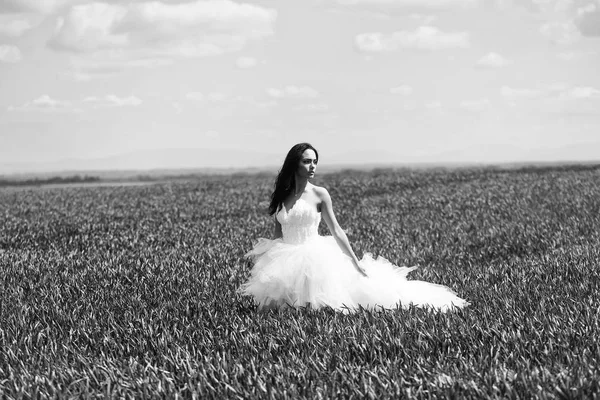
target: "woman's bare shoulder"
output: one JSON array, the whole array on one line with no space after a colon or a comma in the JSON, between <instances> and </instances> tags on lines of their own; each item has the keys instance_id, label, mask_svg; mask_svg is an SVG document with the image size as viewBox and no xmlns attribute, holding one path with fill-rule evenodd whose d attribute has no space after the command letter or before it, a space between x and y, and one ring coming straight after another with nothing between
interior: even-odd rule
<instances>
[{"instance_id":1,"label":"woman's bare shoulder","mask_svg":"<svg viewBox=\"0 0 600 400\"><path fill-rule=\"evenodd\" d=\"M320 199L322 200L330 197L328 192L326 188L320 186L314 185L313 185L312 189L314 194Z\"/></svg>"}]
</instances>

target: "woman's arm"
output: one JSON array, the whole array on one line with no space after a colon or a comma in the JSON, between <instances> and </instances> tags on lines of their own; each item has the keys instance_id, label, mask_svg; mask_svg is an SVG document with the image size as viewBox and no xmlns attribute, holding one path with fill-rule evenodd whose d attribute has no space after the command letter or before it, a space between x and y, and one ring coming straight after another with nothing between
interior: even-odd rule
<instances>
[{"instance_id":1,"label":"woman's arm","mask_svg":"<svg viewBox=\"0 0 600 400\"><path fill-rule=\"evenodd\" d=\"M322 188L319 188L318 192L321 202L321 213L329 229L342 251L351 258L355 267L363 276L367 276L364 270L360 265L358 259L354 253L345 233L339 225L333 212L332 201L330 196L326 189Z\"/></svg>"}]
</instances>

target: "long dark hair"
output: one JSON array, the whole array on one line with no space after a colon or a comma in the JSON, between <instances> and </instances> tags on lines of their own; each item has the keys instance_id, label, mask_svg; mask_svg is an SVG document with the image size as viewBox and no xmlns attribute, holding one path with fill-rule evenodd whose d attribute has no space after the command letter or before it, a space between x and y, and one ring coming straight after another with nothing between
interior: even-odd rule
<instances>
[{"instance_id":1,"label":"long dark hair","mask_svg":"<svg viewBox=\"0 0 600 400\"><path fill-rule=\"evenodd\" d=\"M274 185L274 190L271 196L271 200L269 208L269 215L272 215L276 213L284 201L295 188L295 174L298 168L299 163L302 158L302 154L309 149L314 151L318 162L319 155L317 151L310 143L300 143L293 146L289 151L279 172Z\"/></svg>"}]
</instances>

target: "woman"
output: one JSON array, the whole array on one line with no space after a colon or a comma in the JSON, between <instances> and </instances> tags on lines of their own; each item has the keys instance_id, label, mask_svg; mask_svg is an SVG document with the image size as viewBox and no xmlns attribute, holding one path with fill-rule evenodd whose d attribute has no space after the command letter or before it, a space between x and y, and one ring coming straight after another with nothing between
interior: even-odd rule
<instances>
[{"instance_id":1,"label":"woman","mask_svg":"<svg viewBox=\"0 0 600 400\"><path fill-rule=\"evenodd\" d=\"M253 296L260 308L266 308L283 306L320 308L325 306L344 311L352 311L360 307L372 309L413 305L431 307L444 311L456 307L464 307L469 303L458 297L448 287L421 281L408 281L405 276L415 268L398 267L381 257L375 260L368 252L360 262L352 250L346 235L339 225L334 215L331 198L326 189L308 182L314 177L318 161L318 151L308 143L300 143L291 148L277 177L269 208L270 215L275 215L274 240L260 238L254 247L246 256L254 259L254 265L250 278L241 288L241 293ZM320 236L317 231L322 216L333 236Z\"/></svg>"}]
</instances>

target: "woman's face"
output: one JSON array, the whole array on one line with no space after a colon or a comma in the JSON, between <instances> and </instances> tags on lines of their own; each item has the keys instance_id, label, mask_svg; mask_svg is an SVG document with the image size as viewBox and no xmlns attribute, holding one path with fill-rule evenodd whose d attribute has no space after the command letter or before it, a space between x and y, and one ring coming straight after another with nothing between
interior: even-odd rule
<instances>
[{"instance_id":1,"label":"woman's face","mask_svg":"<svg viewBox=\"0 0 600 400\"><path fill-rule=\"evenodd\" d=\"M310 179L314 177L316 171L316 167L318 162L316 154L312 149L308 149L303 152L299 165L297 173L300 177L304 177Z\"/></svg>"}]
</instances>

